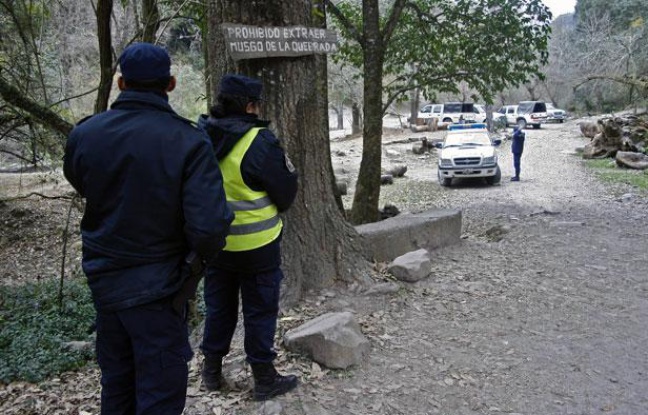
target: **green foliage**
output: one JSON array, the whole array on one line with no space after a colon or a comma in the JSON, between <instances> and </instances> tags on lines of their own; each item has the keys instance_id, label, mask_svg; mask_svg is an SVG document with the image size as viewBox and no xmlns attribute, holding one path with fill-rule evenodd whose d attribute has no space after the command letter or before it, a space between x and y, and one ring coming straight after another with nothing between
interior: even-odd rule
<instances>
[{"instance_id":1,"label":"green foliage","mask_svg":"<svg viewBox=\"0 0 648 415\"><path fill-rule=\"evenodd\" d=\"M489 0L459 0L451 2L439 0L414 0L403 10L393 35L386 47L384 63L384 76L390 82L384 85L385 96L390 101L417 87L429 98L440 92L459 93L459 83L464 82L477 91L487 102L491 102L497 92L507 87L520 85L534 76L543 77L538 68L549 60L547 51L551 14L540 0L507 0L496 2ZM362 47L353 40L349 31L338 21L337 26L345 40L337 58L357 67L362 66ZM347 2L338 4L338 8L359 31L362 27L361 7ZM387 19L381 21L383 28Z\"/></svg>"},{"instance_id":2,"label":"green foliage","mask_svg":"<svg viewBox=\"0 0 648 415\"><path fill-rule=\"evenodd\" d=\"M604 182L614 184L624 184L632 186L636 188L644 194L648 193L648 171L641 171L616 167L615 162L610 159L599 159L595 160L587 160L585 163L587 167L594 169L597 177Z\"/></svg>"},{"instance_id":3,"label":"green foliage","mask_svg":"<svg viewBox=\"0 0 648 415\"><path fill-rule=\"evenodd\" d=\"M89 341L89 328L94 321L95 313L85 279L68 280L65 286L62 308L59 308L58 292L59 288L58 281L52 280L15 287L0 287L0 374L0 383L21 380L37 382L65 371L73 370L81 367L95 355L91 350L86 352L68 350L63 344L72 341Z\"/></svg>"}]
</instances>

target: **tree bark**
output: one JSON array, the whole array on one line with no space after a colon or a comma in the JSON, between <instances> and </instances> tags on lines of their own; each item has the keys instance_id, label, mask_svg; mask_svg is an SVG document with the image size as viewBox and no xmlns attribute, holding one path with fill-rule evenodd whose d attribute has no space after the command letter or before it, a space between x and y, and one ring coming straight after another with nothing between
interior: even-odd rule
<instances>
[{"instance_id":1,"label":"tree bark","mask_svg":"<svg viewBox=\"0 0 648 415\"><path fill-rule=\"evenodd\" d=\"M97 33L99 46L100 62L100 79L98 91L94 109L96 114L105 111L108 106L108 102L112 85L113 72L112 61L112 46L110 21L113 8L113 0L99 0L97 6L96 14L97 22Z\"/></svg>"},{"instance_id":2,"label":"tree bark","mask_svg":"<svg viewBox=\"0 0 648 415\"><path fill-rule=\"evenodd\" d=\"M344 128L344 102L340 101L339 105L336 112L337 116L337 129L339 130L343 130Z\"/></svg>"},{"instance_id":3,"label":"tree bark","mask_svg":"<svg viewBox=\"0 0 648 415\"><path fill-rule=\"evenodd\" d=\"M410 124L416 125L416 121L418 117L418 113L420 104L420 92L418 87L411 91L411 95L410 118Z\"/></svg>"},{"instance_id":4,"label":"tree bark","mask_svg":"<svg viewBox=\"0 0 648 415\"><path fill-rule=\"evenodd\" d=\"M221 23L234 23L264 26L282 26L303 25L309 27L322 27L324 23L312 11L319 4L308 1L272 0L257 3L256 7L243 7L238 0L210 0L208 7L208 77L213 96L217 96L217 86L222 74L235 72L258 78L264 83L264 101L262 117L272 120L271 127L283 144L300 174L299 192L295 203L284 218L283 257L286 278L282 292L282 304L290 305L297 301L305 290L329 286L338 281L349 283L367 275L371 264L365 259L364 247L355 229L346 222L337 204L334 191L335 181L332 169L328 131L328 118L326 58L313 56L290 58L275 58L232 61L227 55L222 34L218 28Z\"/></svg>"},{"instance_id":5,"label":"tree bark","mask_svg":"<svg viewBox=\"0 0 648 415\"><path fill-rule=\"evenodd\" d=\"M380 191L382 137L382 82L384 51L383 40L379 23L380 17L378 0L363 0L363 30L364 42L363 49L364 71L364 102L363 149L362 158L351 214L351 222L355 224L369 223L380 220L380 216L378 208Z\"/></svg>"},{"instance_id":6,"label":"tree bark","mask_svg":"<svg viewBox=\"0 0 648 415\"><path fill-rule=\"evenodd\" d=\"M356 102L352 102L352 134L359 134L362 130L362 118L361 111L359 106Z\"/></svg>"},{"instance_id":7,"label":"tree bark","mask_svg":"<svg viewBox=\"0 0 648 415\"><path fill-rule=\"evenodd\" d=\"M157 31L159 27L159 19L160 17L157 2L157 0L142 0L142 38L142 42L155 43Z\"/></svg>"}]
</instances>

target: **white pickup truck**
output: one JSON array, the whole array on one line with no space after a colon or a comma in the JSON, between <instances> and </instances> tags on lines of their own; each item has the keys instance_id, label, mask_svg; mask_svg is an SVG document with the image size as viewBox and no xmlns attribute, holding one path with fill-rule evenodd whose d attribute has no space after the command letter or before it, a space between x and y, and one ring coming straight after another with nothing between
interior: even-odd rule
<instances>
[{"instance_id":1,"label":"white pickup truck","mask_svg":"<svg viewBox=\"0 0 648 415\"><path fill-rule=\"evenodd\" d=\"M501 143L500 139L492 140L485 124L479 123L451 125L442 143L437 143L436 146L439 150L438 155L438 181L443 186L450 186L453 179L474 178L484 178L488 184L495 185L501 181L501 171L498 165L498 158L496 149Z\"/></svg>"}]
</instances>

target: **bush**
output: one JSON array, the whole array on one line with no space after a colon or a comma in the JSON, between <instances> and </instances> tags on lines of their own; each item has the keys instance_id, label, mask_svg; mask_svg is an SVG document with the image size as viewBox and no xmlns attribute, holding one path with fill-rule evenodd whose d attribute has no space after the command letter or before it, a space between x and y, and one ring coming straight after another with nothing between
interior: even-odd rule
<instances>
[{"instance_id":1,"label":"bush","mask_svg":"<svg viewBox=\"0 0 648 415\"><path fill-rule=\"evenodd\" d=\"M0 357L0 383L22 380L32 382L38 382L63 372L80 368L94 358L94 350L75 351L65 347L65 343L72 341L91 341L89 329L95 320L95 312L87 285L84 278L77 278L67 281L64 287L64 297L60 308L58 298L59 282L54 280L13 287L0 287Z\"/></svg>"}]
</instances>

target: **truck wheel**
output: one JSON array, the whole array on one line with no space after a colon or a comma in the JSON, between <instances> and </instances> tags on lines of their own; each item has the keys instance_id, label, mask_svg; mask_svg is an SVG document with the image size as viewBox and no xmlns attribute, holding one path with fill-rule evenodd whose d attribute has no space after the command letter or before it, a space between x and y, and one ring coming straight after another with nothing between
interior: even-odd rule
<instances>
[{"instance_id":1,"label":"truck wheel","mask_svg":"<svg viewBox=\"0 0 648 415\"><path fill-rule=\"evenodd\" d=\"M516 123L519 127L521 129L525 129L527 125L527 123L525 119L521 118L522 119L518 119Z\"/></svg>"},{"instance_id":2,"label":"truck wheel","mask_svg":"<svg viewBox=\"0 0 648 415\"><path fill-rule=\"evenodd\" d=\"M533 128L535 129L539 129L541 128L541 124L533 124Z\"/></svg>"},{"instance_id":3,"label":"truck wheel","mask_svg":"<svg viewBox=\"0 0 648 415\"><path fill-rule=\"evenodd\" d=\"M440 170L438 170L438 179L441 186L445 187L449 187L451 184L452 179L450 178L444 178L441 174Z\"/></svg>"},{"instance_id":4,"label":"truck wheel","mask_svg":"<svg viewBox=\"0 0 648 415\"><path fill-rule=\"evenodd\" d=\"M496 172L494 176L488 177L486 179L487 184L491 185L495 185L501 182L501 171L499 167L499 165L496 170Z\"/></svg>"},{"instance_id":5,"label":"truck wheel","mask_svg":"<svg viewBox=\"0 0 648 415\"><path fill-rule=\"evenodd\" d=\"M450 118L444 118L443 121L445 123L452 123L452 119Z\"/></svg>"}]
</instances>

